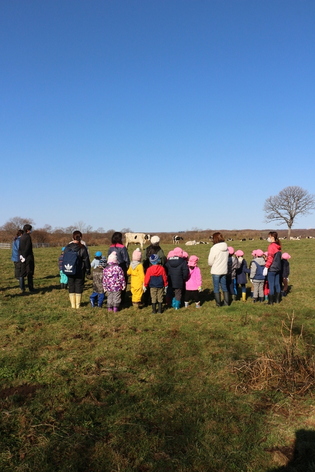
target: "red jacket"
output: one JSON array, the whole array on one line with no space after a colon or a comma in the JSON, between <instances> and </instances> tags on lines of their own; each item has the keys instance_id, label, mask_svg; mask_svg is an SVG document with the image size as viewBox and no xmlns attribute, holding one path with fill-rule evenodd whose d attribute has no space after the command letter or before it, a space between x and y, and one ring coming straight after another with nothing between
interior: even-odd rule
<instances>
[{"instance_id":1,"label":"red jacket","mask_svg":"<svg viewBox=\"0 0 315 472\"><path fill-rule=\"evenodd\" d=\"M162 266L158 264L156 265L151 265L146 271L144 283L145 287L153 287L160 288L165 287L168 285L168 281L166 272L163 266Z\"/></svg>"},{"instance_id":2,"label":"red jacket","mask_svg":"<svg viewBox=\"0 0 315 472\"><path fill-rule=\"evenodd\" d=\"M265 267L269 269L273 262L275 254L280 251L281 251L281 247L278 243L274 242L273 242L269 245L268 249L268 253L267 260L265 266Z\"/></svg>"}]
</instances>

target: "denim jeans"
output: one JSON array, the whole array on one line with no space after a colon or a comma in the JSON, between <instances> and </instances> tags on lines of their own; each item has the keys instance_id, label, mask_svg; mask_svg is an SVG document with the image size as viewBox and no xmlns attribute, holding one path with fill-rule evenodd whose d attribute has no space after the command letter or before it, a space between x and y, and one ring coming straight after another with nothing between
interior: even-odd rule
<instances>
[{"instance_id":1,"label":"denim jeans","mask_svg":"<svg viewBox=\"0 0 315 472\"><path fill-rule=\"evenodd\" d=\"M226 281L226 274L222 275L218 275L212 274L213 288L214 293L219 293L220 291L220 285L223 292L227 292L228 291Z\"/></svg>"},{"instance_id":2,"label":"denim jeans","mask_svg":"<svg viewBox=\"0 0 315 472\"><path fill-rule=\"evenodd\" d=\"M280 272L273 272L269 270L268 273L267 277L269 288L269 293L270 295L274 295L275 293L279 293L281 292L280 281Z\"/></svg>"}]
</instances>

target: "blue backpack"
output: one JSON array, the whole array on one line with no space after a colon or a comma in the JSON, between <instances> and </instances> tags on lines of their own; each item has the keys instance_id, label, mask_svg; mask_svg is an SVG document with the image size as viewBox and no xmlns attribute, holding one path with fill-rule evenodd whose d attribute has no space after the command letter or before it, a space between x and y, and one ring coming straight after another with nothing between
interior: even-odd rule
<instances>
[{"instance_id":1,"label":"blue backpack","mask_svg":"<svg viewBox=\"0 0 315 472\"><path fill-rule=\"evenodd\" d=\"M255 261L252 261L255 263L256 267L256 271L255 275L253 279L256 280L264 280L265 278L264 274L263 276L263 271L265 267L259 264Z\"/></svg>"},{"instance_id":2,"label":"blue backpack","mask_svg":"<svg viewBox=\"0 0 315 472\"><path fill-rule=\"evenodd\" d=\"M76 275L78 272L80 267L81 261L81 259L79 255L79 251L77 249L76 251L70 248L66 248L68 249L64 251L62 265L62 270L67 276Z\"/></svg>"}]
</instances>

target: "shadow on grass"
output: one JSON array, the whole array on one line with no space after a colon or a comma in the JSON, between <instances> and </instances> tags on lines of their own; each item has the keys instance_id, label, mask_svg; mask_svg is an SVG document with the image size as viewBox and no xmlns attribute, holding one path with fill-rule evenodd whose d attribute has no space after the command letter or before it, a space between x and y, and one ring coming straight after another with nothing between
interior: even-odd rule
<instances>
[{"instance_id":1,"label":"shadow on grass","mask_svg":"<svg viewBox=\"0 0 315 472\"><path fill-rule=\"evenodd\" d=\"M284 449L283 448L275 449L268 451L275 455L279 454L289 459L287 465L276 468L269 469L268 472L315 472L315 430L309 430L301 429L296 432L296 437L293 449L288 447Z\"/></svg>"}]
</instances>

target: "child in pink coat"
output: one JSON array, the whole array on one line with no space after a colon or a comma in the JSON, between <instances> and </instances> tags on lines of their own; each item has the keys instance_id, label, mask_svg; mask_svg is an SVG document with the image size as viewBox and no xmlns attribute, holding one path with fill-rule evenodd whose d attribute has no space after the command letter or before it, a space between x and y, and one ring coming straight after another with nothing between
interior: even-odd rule
<instances>
[{"instance_id":1,"label":"child in pink coat","mask_svg":"<svg viewBox=\"0 0 315 472\"><path fill-rule=\"evenodd\" d=\"M189 275L188 279L186 282L185 287L186 289L184 299L186 309L187 308L190 300L194 300L196 308L200 308L200 295L202 283L202 278L200 269L197 265L199 258L194 255L190 256L188 261Z\"/></svg>"}]
</instances>

